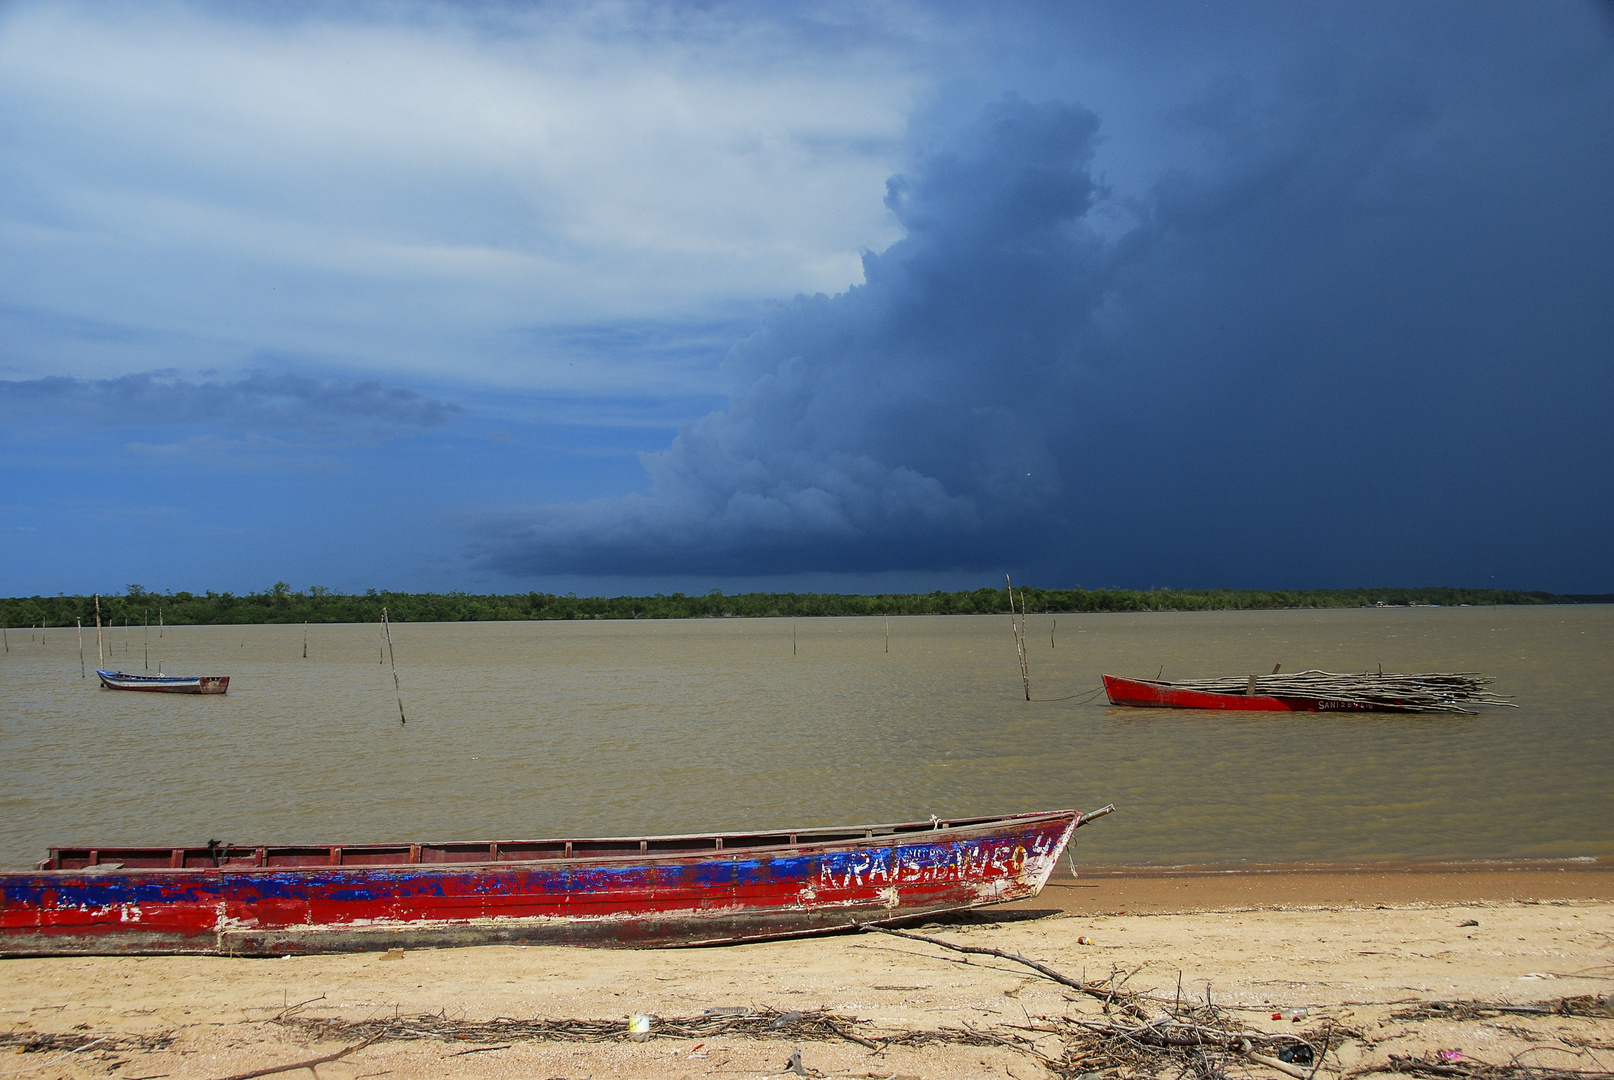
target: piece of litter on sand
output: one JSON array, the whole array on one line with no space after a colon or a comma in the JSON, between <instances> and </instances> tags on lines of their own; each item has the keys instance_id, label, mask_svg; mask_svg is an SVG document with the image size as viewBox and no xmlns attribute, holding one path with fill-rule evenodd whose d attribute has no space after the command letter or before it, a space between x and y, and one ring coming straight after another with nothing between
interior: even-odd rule
<instances>
[{"instance_id":1,"label":"piece of litter on sand","mask_svg":"<svg viewBox=\"0 0 1614 1080\"><path fill-rule=\"evenodd\" d=\"M801 1050L798 1046L792 1052L782 1071L790 1072L803 1077L811 1075L803 1065L801 1057Z\"/></svg>"},{"instance_id":2,"label":"piece of litter on sand","mask_svg":"<svg viewBox=\"0 0 1614 1080\"><path fill-rule=\"evenodd\" d=\"M1314 1064L1315 1053L1312 1047L1305 1043L1297 1043L1279 1049L1278 1058L1281 1062L1302 1066Z\"/></svg>"}]
</instances>

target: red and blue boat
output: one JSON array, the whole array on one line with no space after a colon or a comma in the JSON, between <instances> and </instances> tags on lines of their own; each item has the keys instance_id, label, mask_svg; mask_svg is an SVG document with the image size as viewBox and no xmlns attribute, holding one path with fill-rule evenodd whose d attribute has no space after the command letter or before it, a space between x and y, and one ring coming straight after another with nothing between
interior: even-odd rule
<instances>
[{"instance_id":1,"label":"red and blue boat","mask_svg":"<svg viewBox=\"0 0 1614 1080\"><path fill-rule=\"evenodd\" d=\"M1042 889L1076 828L1115 809L1110 805L1086 815L1072 810L841 828L807 828L769 832L508 842L366 845L53 848L34 871L0 873L0 955L171 954L281 955L515 943L653 947L715 944L814 934L946 913L1033 897Z\"/></svg>"},{"instance_id":2,"label":"red and blue boat","mask_svg":"<svg viewBox=\"0 0 1614 1080\"><path fill-rule=\"evenodd\" d=\"M97 669L97 674L104 689L184 694L206 694L213 695L228 693L229 676L187 676L134 674Z\"/></svg>"}]
</instances>

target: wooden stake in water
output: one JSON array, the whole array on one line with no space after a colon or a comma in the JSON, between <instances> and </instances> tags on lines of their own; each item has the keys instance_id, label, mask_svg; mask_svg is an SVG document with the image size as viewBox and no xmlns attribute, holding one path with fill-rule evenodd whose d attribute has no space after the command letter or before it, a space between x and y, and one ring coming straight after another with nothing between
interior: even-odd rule
<instances>
[{"instance_id":1,"label":"wooden stake in water","mask_svg":"<svg viewBox=\"0 0 1614 1080\"><path fill-rule=\"evenodd\" d=\"M382 623L386 638L388 653L391 658L392 672L394 679L401 724L407 723L401 698L401 689L396 668L395 656L390 631L390 623L387 616L387 612L384 607Z\"/></svg>"},{"instance_id":2,"label":"wooden stake in water","mask_svg":"<svg viewBox=\"0 0 1614 1080\"><path fill-rule=\"evenodd\" d=\"M98 669L105 669L105 662L98 594L94 596L95 608L95 618L98 653Z\"/></svg>"},{"instance_id":3,"label":"wooden stake in water","mask_svg":"<svg viewBox=\"0 0 1614 1080\"><path fill-rule=\"evenodd\" d=\"M159 605L159 638L163 638L164 626L163 610Z\"/></svg>"},{"instance_id":4,"label":"wooden stake in water","mask_svg":"<svg viewBox=\"0 0 1614 1080\"><path fill-rule=\"evenodd\" d=\"M1011 614L1011 628L1014 634L1025 694L1025 700L1030 701L1029 680L1029 670L1026 643L1026 629L1024 613L1025 604L1022 590L1021 609L1019 624L1015 624L1015 598L1010 576L1006 574L1006 583L1008 588Z\"/></svg>"},{"instance_id":5,"label":"wooden stake in water","mask_svg":"<svg viewBox=\"0 0 1614 1080\"><path fill-rule=\"evenodd\" d=\"M143 645L144 653L144 669L149 671L149 614L144 617L144 641Z\"/></svg>"},{"instance_id":6,"label":"wooden stake in water","mask_svg":"<svg viewBox=\"0 0 1614 1080\"><path fill-rule=\"evenodd\" d=\"M5 653L9 655L9 640L4 627L0 627L0 640L3 640Z\"/></svg>"},{"instance_id":7,"label":"wooden stake in water","mask_svg":"<svg viewBox=\"0 0 1614 1080\"><path fill-rule=\"evenodd\" d=\"M79 651L81 663L81 678L87 678L84 650L84 642L82 630L82 618L76 620L78 633L78 637Z\"/></svg>"},{"instance_id":8,"label":"wooden stake in water","mask_svg":"<svg viewBox=\"0 0 1614 1080\"><path fill-rule=\"evenodd\" d=\"M303 629L303 651L302 658L307 660L307 647L308 623L305 621Z\"/></svg>"},{"instance_id":9,"label":"wooden stake in water","mask_svg":"<svg viewBox=\"0 0 1614 1080\"><path fill-rule=\"evenodd\" d=\"M793 656L797 655L797 630L795 622L793 620L792 627L792 648Z\"/></svg>"},{"instance_id":10,"label":"wooden stake in water","mask_svg":"<svg viewBox=\"0 0 1614 1080\"><path fill-rule=\"evenodd\" d=\"M1020 653L1025 696L1026 700L1030 702L1029 677L1029 654L1026 597L1022 587L1020 601L1021 616L1020 637Z\"/></svg>"},{"instance_id":11,"label":"wooden stake in water","mask_svg":"<svg viewBox=\"0 0 1614 1080\"><path fill-rule=\"evenodd\" d=\"M885 636L885 653L889 655L889 617L886 617L884 622Z\"/></svg>"}]
</instances>

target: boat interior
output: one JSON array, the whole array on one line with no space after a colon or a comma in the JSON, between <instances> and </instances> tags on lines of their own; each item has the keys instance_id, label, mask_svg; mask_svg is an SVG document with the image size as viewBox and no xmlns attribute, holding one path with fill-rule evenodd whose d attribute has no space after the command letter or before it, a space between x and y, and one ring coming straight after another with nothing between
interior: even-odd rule
<instances>
[{"instance_id":1,"label":"boat interior","mask_svg":"<svg viewBox=\"0 0 1614 1080\"><path fill-rule=\"evenodd\" d=\"M853 827L810 828L752 833L714 833L655 837L407 844L313 845L262 846L213 842L195 847L53 847L36 869L43 871L108 871L130 869L182 869L186 870L465 864L696 854L717 851L804 847L939 831L1000 822L1017 815L1010 815Z\"/></svg>"}]
</instances>

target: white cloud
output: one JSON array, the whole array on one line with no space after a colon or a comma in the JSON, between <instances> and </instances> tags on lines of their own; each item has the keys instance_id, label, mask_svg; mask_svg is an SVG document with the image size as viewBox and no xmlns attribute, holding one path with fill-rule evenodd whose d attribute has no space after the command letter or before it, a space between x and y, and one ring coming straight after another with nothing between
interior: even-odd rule
<instances>
[{"instance_id":1,"label":"white cloud","mask_svg":"<svg viewBox=\"0 0 1614 1080\"><path fill-rule=\"evenodd\" d=\"M900 159L907 114L927 87L907 43L827 24L830 43L763 19L686 18L636 6L549 8L491 28L447 7L372 10L384 17L249 21L222 7L21 5L0 16L0 107L8 117L0 168L0 242L9 253L0 282L14 305L56 315L87 316L214 342L213 363L233 344L419 370L476 367L513 379L512 360L488 348L487 336L507 327L682 315L736 300L843 289L860 277L859 251L887 246L899 233L879 197ZM86 350L74 373L104 376L103 360Z\"/></svg>"}]
</instances>

